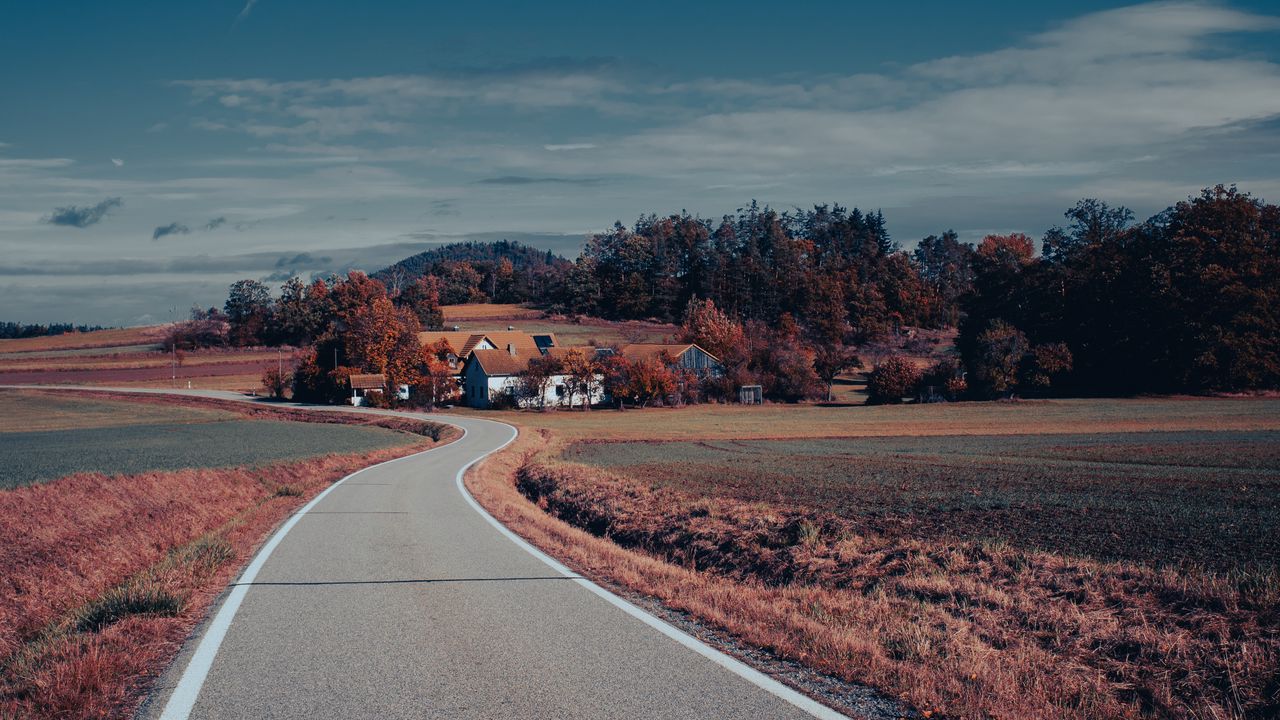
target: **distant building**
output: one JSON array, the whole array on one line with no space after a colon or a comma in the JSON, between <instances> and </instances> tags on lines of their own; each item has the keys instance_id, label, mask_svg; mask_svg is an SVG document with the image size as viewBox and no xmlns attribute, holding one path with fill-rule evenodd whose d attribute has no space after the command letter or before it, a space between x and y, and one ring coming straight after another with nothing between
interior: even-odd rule
<instances>
[{"instance_id":1,"label":"distant building","mask_svg":"<svg viewBox=\"0 0 1280 720\"><path fill-rule=\"evenodd\" d=\"M460 375L469 357L476 350L510 350L513 345L518 354L527 357L543 354L549 349L557 346L555 335L551 333L531 334L518 331L503 331L479 333L460 331L432 331L419 333L419 341L423 348L434 347L442 340L446 342L452 350L447 359L456 375Z\"/></svg>"},{"instance_id":2,"label":"distant building","mask_svg":"<svg viewBox=\"0 0 1280 720\"><path fill-rule=\"evenodd\" d=\"M690 371L700 376L718 377L724 375L724 367L720 360L694 343L671 344L657 343L635 343L621 347L619 353L630 362L659 360L665 354L671 358L670 366L675 369Z\"/></svg>"},{"instance_id":3,"label":"distant building","mask_svg":"<svg viewBox=\"0 0 1280 720\"><path fill-rule=\"evenodd\" d=\"M367 404L367 398L370 393L383 394L385 387L386 379L384 374L353 374L348 377L352 393L350 403L354 406L362 406Z\"/></svg>"},{"instance_id":4,"label":"distant building","mask_svg":"<svg viewBox=\"0 0 1280 720\"><path fill-rule=\"evenodd\" d=\"M541 399L519 395L520 373L527 369L530 359L546 354L563 354L568 348L550 348L545 352L524 352L514 343L509 343L507 349L476 349L471 352L462 370L462 384L465 402L469 407L490 408L505 395L520 407L579 407L588 399L578 394L569 393L569 377L564 374L552 375ZM597 404L605 400L600 376L589 397L590 404Z\"/></svg>"}]
</instances>

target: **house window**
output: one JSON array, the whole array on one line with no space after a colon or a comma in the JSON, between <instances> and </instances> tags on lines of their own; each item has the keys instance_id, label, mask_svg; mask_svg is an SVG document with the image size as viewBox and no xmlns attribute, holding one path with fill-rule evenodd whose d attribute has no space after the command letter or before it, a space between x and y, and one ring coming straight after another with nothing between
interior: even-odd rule
<instances>
[{"instance_id":1,"label":"house window","mask_svg":"<svg viewBox=\"0 0 1280 720\"><path fill-rule=\"evenodd\" d=\"M562 398L565 394L565 386L561 384L562 385L556 385L555 391L557 398Z\"/></svg>"}]
</instances>

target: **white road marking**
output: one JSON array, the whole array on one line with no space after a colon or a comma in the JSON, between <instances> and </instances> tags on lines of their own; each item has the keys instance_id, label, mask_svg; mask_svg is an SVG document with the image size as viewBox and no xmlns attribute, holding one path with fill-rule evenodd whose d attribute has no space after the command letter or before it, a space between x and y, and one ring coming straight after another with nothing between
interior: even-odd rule
<instances>
[{"instance_id":1,"label":"white road marking","mask_svg":"<svg viewBox=\"0 0 1280 720\"><path fill-rule=\"evenodd\" d=\"M258 552L251 563L237 580L205 632L163 710L159 720L188 720L223 640L249 588L271 554L301 517L307 513L333 490L351 478L368 470L427 454L454 445L450 443L423 451L366 467L349 474L328 487L290 517ZM466 437L467 431L462 427L463 433L458 442Z\"/></svg>"},{"instance_id":2,"label":"white road marking","mask_svg":"<svg viewBox=\"0 0 1280 720\"><path fill-rule=\"evenodd\" d=\"M473 460L458 471L454 481L459 491L471 507L511 541L558 573L571 579L578 584L643 623L732 673L817 718L824 720L850 720L846 716L798 692L785 684L710 646L597 584L581 576L534 546L501 523L479 504L465 487L464 478L466 471L488 455L504 448L516 439L519 430L509 425L513 432L512 437L500 447Z\"/></svg>"},{"instance_id":3,"label":"white road marking","mask_svg":"<svg viewBox=\"0 0 1280 720\"><path fill-rule=\"evenodd\" d=\"M581 577L525 540L502 524L482 507L467 490L463 481L466 471L485 458L511 444L518 436L518 429L505 423L481 419L505 426L512 431L512 436L500 446L481 455L464 465L456 474L455 484L461 495L476 512L516 545L558 573L567 577L629 615L755 686L822 720L850 720L848 717L800 693L775 679L716 649L649 613L591 581ZM300 518L336 487L362 472L453 446L449 444L356 470L324 490L291 517L260 550L233 587L206 631L162 712L160 720L188 720L224 637L250 586L270 555ZM407 413L382 413L374 411L369 413L415 417ZM464 433L456 442L461 442L468 434L467 429L456 425ZM137 389L120 389L126 393ZM156 394L169 394L160 389Z\"/></svg>"}]
</instances>

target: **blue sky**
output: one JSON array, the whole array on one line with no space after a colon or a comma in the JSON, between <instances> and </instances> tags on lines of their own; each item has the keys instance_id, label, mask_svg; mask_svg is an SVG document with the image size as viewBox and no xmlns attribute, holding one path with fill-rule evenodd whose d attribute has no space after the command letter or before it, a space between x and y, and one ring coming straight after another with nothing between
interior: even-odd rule
<instances>
[{"instance_id":1,"label":"blue sky","mask_svg":"<svg viewBox=\"0 0 1280 720\"><path fill-rule=\"evenodd\" d=\"M193 304L219 303L230 281L378 267L440 241L510 237L574 256L585 234L644 213L687 210L713 218L755 199L783 208L828 201L885 211L893 237L908 248L923 235L953 228L969 240L994 231L1044 232L1080 197L1095 196L1148 215L1210 183L1230 182L1274 202L1280 194L1280 13L1262 2L1062 3L758 3L336 3L323 0L228 2L27 3L5 7L0 47L0 319L125 324L171 319Z\"/></svg>"}]
</instances>

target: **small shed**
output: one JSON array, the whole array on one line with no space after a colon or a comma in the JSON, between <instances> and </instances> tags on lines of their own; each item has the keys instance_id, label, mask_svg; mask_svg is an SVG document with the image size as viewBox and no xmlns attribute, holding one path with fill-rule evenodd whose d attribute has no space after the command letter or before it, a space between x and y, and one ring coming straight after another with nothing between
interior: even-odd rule
<instances>
[{"instance_id":1,"label":"small shed","mask_svg":"<svg viewBox=\"0 0 1280 720\"><path fill-rule=\"evenodd\" d=\"M362 406L366 404L366 396L370 393L383 393L386 382L385 374L352 374L349 378L352 393L351 402L352 406Z\"/></svg>"},{"instance_id":2,"label":"small shed","mask_svg":"<svg viewBox=\"0 0 1280 720\"><path fill-rule=\"evenodd\" d=\"M745 385L739 388L739 404L758 405L762 404L763 396L761 385Z\"/></svg>"}]
</instances>

